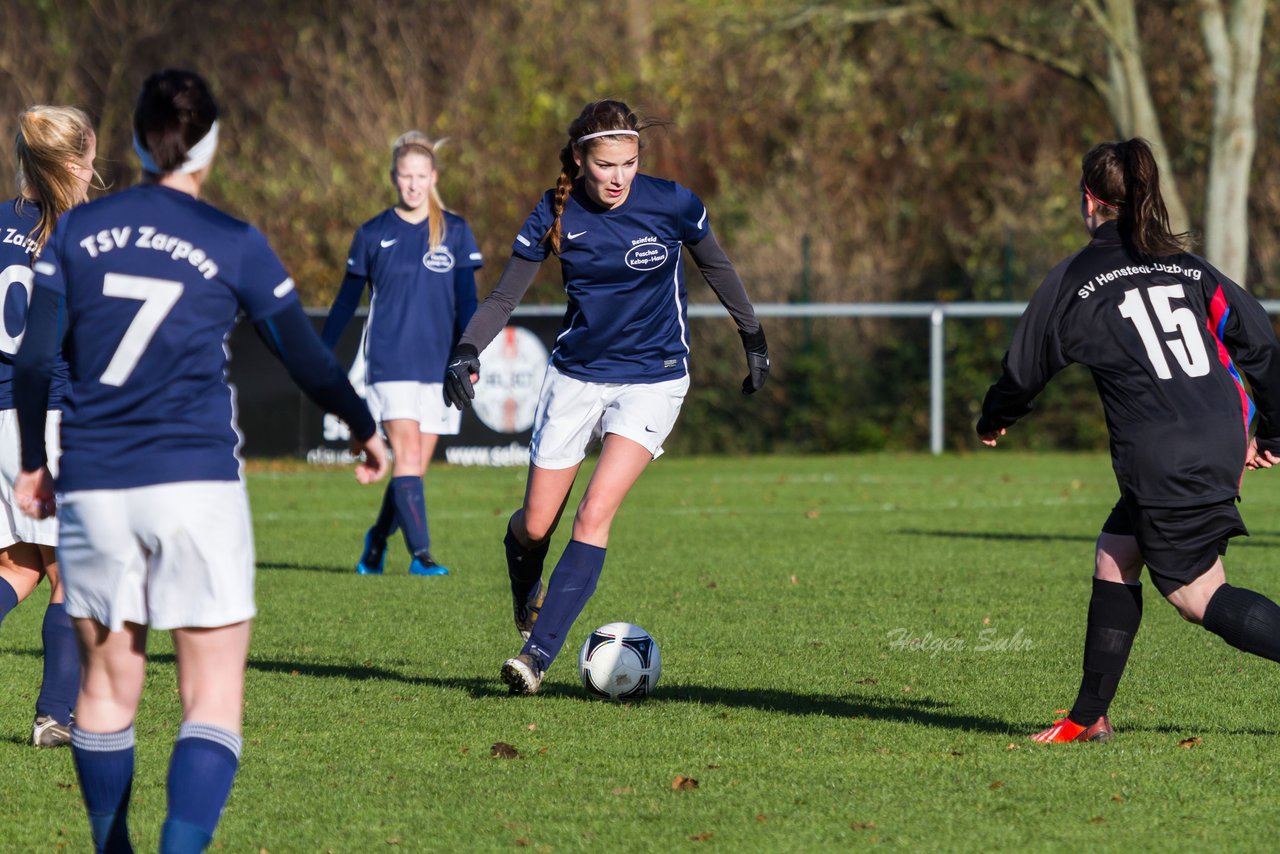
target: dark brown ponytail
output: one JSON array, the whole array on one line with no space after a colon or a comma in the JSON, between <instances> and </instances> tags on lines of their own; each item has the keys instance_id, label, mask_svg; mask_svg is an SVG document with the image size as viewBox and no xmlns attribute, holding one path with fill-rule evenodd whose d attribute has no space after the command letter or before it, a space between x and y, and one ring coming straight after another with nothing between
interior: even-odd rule
<instances>
[{"instance_id":1,"label":"dark brown ponytail","mask_svg":"<svg viewBox=\"0 0 1280 854\"><path fill-rule=\"evenodd\" d=\"M638 132L657 123L653 122L642 122L625 103L613 100L603 100L588 103L568 128L568 142L560 152L561 172L556 184L552 205L554 220L543 239L548 242L553 252L558 254L560 250L561 225L560 219L579 171L574 153L584 155L598 139L609 139L607 135L580 143L582 137L614 130Z\"/></svg>"},{"instance_id":2,"label":"dark brown ponytail","mask_svg":"<svg viewBox=\"0 0 1280 854\"><path fill-rule=\"evenodd\" d=\"M205 81L194 72L176 69L167 69L152 74L144 82L134 113L134 135L162 172L173 171L182 166L190 149L207 134L218 116L218 108Z\"/></svg>"},{"instance_id":3,"label":"dark brown ponytail","mask_svg":"<svg viewBox=\"0 0 1280 854\"><path fill-rule=\"evenodd\" d=\"M1139 255L1155 258L1186 252L1188 237L1185 233L1174 234L1171 230L1168 213L1160 191L1158 167L1150 146L1144 139L1134 138L1126 141L1101 143L1088 152L1082 162L1082 190L1100 206L1103 219L1116 218L1122 240Z\"/></svg>"}]
</instances>

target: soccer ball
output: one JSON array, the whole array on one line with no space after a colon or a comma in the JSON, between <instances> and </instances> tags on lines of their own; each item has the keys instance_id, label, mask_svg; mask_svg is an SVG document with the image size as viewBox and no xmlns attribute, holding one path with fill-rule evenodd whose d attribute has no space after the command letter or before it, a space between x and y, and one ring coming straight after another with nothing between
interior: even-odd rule
<instances>
[{"instance_id":1,"label":"soccer ball","mask_svg":"<svg viewBox=\"0 0 1280 854\"><path fill-rule=\"evenodd\" d=\"M583 685L589 693L601 698L617 701L641 699L654 689L661 671L661 658L656 641L641 627L623 622L615 622L603 626L592 632L583 645L579 657L579 671Z\"/></svg>"}]
</instances>

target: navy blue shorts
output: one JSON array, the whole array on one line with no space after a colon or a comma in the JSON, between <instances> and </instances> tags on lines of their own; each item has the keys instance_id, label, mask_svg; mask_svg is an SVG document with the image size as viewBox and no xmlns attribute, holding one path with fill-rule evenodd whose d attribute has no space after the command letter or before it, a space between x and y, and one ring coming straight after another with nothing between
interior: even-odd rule
<instances>
[{"instance_id":1,"label":"navy blue shorts","mask_svg":"<svg viewBox=\"0 0 1280 854\"><path fill-rule=\"evenodd\" d=\"M1115 506L1102 528L1103 533L1135 537L1152 581L1163 596L1167 596L1178 588L1191 583L1212 567L1218 558L1226 553L1229 540L1234 536L1248 535L1233 498L1213 504L1188 507L1153 507L1140 505L1123 496Z\"/></svg>"}]
</instances>

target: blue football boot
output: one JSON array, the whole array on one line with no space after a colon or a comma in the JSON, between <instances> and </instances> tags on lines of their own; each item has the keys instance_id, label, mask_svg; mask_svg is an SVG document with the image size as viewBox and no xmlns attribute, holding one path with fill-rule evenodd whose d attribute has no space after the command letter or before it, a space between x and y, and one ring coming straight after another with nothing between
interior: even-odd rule
<instances>
[{"instance_id":1,"label":"blue football boot","mask_svg":"<svg viewBox=\"0 0 1280 854\"><path fill-rule=\"evenodd\" d=\"M436 563L428 553L424 551L415 555L409 567L409 574L416 576L443 576L449 574L449 570L445 567Z\"/></svg>"},{"instance_id":2,"label":"blue football boot","mask_svg":"<svg viewBox=\"0 0 1280 854\"><path fill-rule=\"evenodd\" d=\"M364 549L356 567L358 575L382 575L384 566L386 542L374 543L372 528L366 535Z\"/></svg>"}]
</instances>

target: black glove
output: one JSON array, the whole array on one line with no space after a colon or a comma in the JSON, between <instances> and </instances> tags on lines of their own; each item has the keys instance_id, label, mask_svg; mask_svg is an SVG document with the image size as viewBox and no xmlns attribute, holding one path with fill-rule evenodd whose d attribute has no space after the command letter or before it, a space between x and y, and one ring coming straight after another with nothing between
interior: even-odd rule
<instances>
[{"instance_id":1,"label":"black glove","mask_svg":"<svg viewBox=\"0 0 1280 854\"><path fill-rule=\"evenodd\" d=\"M742 385L742 393L746 395L752 394L760 389L764 384L768 376L770 368L770 363L765 335L761 325L755 333L739 333L743 343L748 366L748 375L744 379Z\"/></svg>"},{"instance_id":2,"label":"black glove","mask_svg":"<svg viewBox=\"0 0 1280 854\"><path fill-rule=\"evenodd\" d=\"M480 367L479 354L475 347L469 344L460 344L455 348L446 371L443 384L443 396L447 405L452 405L461 411L469 407L476 394L471 378L472 374L479 374Z\"/></svg>"}]
</instances>

